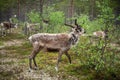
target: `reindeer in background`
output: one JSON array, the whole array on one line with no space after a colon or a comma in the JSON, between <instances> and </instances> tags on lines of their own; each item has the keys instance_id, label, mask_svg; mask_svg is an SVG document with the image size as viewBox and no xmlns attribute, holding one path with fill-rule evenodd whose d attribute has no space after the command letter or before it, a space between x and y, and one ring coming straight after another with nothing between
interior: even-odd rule
<instances>
[{"instance_id":1,"label":"reindeer in background","mask_svg":"<svg viewBox=\"0 0 120 80\"><path fill-rule=\"evenodd\" d=\"M0 31L2 36L4 36L5 34L5 37L7 33L10 33L14 31L13 29L18 27L18 22L15 22L16 18L16 15L12 16L14 17L9 18L9 21L5 21L0 24L0 28L1 26Z\"/></svg>"},{"instance_id":2,"label":"reindeer in background","mask_svg":"<svg viewBox=\"0 0 120 80\"><path fill-rule=\"evenodd\" d=\"M104 39L106 36L107 38L107 32L105 31L95 31L97 32L93 32L93 36L96 37L98 37Z\"/></svg>"},{"instance_id":3,"label":"reindeer in background","mask_svg":"<svg viewBox=\"0 0 120 80\"><path fill-rule=\"evenodd\" d=\"M30 23L26 22L25 25L27 34L30 35L32 35L34 32L34 34L40 31L39 30L40 23ZM47 24L49 24L49 22L50 21L46 20L43 19L42 21Z\"/></svg>"},{"instance_id":4,"label":"reindeer in background","mask_svg":"<svg viewBox=\"0 0 120 80\"><path fill-rule=\"evenodd\" d=\"M101 31L96 31L91 34L85 35L86 36L90 38L90 44L94 44L95 46L96 42L100 43L101 40L106 40L108 37L108 30L99 30Z\"/></svg>"},{"instance_id":5,"label":"reindeer in background","mask_svg":"<svg viewBox=\"0 0 120 80\"><path fill-rule=\"evenodd\" d=\"M38 31L37 26L41 25L38 23L28 23L27 21L26 26L29 36L30 35L33 33L37 33L37 29Z\"/></svg>"},{"instance_id":6,"label":"reindeer in background","mask_svg":"<svg viewBox=\"0 0 120 80\"><path fill-rule=\"evenodd\" d=\"M0 24L1 28L1 33L3 37L5 34L5 37L8 31L8 33L12 32L12 28L17 28L17 24L16 24L9 22L3 22Z\"/></svg>"},{"instance_id":7,"label":"reindeer in background","mask_svg":"<svg viewBox=\"0 0 120 80\"><path fill-rule=\"evenodd\" d=\"M43 49L48 49L57 50L59 52L58 55L56 67L55 68L57 72L58 70L59 63L61 60L61 58L64 53L67 57L70 63L71 63L71 59L69 54L68 53L68 52L72 46L77 44L78 41L80 36L84 33L84 29L82 28L83 27L77 24L77 20L75 18L75 25L70 25L65 23L65 25L71 27L72 29L72 30L69 34L67 33L51 34L49 33L41 33L35 34L29 37L29 40L31 44L32 42L33 49L29 57L29 64L30 70L33 69L31 63L32 65L32 59L33 61L35 66L34 70L35 68L36 70L37 66L35 59L36 56L39 52L40 51Z\"/></svg>"}]
</instances>

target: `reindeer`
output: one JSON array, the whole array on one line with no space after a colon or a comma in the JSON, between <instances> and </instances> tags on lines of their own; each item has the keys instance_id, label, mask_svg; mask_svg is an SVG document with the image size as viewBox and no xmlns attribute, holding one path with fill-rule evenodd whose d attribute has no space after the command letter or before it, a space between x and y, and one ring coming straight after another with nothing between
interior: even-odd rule
<instances>
[{"instance_id":1,"label":"reindeer","mask_svg":"<svg viewBox=\"0 0 120 80\"><path fill-rule=\"evenodd\" d=\"M16 24L9 22L2 22L1 25L1 31L3 36L5 33L5 36L8 30L9 30L10 33L12 29L13 28L17 28L17 24Z\"/></svg>"},{"instance_id":2,"label":"reindeer","mask_svg":"<svg viewBox=\"0 0 120 80\"><path fill-rule=\"evenodd\" d=\"M104 39L106 35L104 31L95 31L97 32L93 32L93 36L98 37Z\"/></svg>"},{"instance_id":3,"label":"reindeer","mask_svg":"<svg viewBox=\"0 0 120 80\"><path fill-rule=\"evenodd\" d=\"M39 23L34 24L32 23L28 23L27 21L26 26L29 33L30 34L32 34L32 32L35 33L37 29L36 28L37 25L38 27Z\"/></svg>"},{"instance_id":4,"label":"reindeer","mask_svg":"<svg viewBox=\"0 0 120 80\"><path fill-rule=\"evenodd\" d=\"M70 25L65 23L65 25L71 27L72 29L72 30L69 34L67 33L49 34L50 33L41 33L35 34L29 37L29 40L31 44L32 42L33 49L29 57L29 64L30 70L33 69L31 63L32 65L32 60L33 60L35 67L34 69L37 69L37 65L35 59L36 56L39 52L40 51L43 49L47 49L49 52L49 49L53 50L57 50L59 52L58 55L56 67L55 66L56 71L58 71L58 67L59 63L61 60L62 55L65 54L67 57L70 63L71 63L71 59L69 54L68 53L69 49L74 45L76 45L78 41L80 36L84 33L84 29L82 28L83 27L77 24L77 20L75 18L75 25Z\"/></svg>"},{"instance_id":5,"label":"reindeer","mask_svg":"<svg viewBox=\"0 0 120 80\"><path fill-rule=\"evenodd\" d=\"M100 45L100 43L101 40L106 40L108 37L108 30L99 30L101 31L96 31L89 35L87 35L90 39L90 44L96 44L97 41Z\"/></svg>"},{"instance_id":6,"label":"reindeer","mask_svg":"<svg viewBox=\"0 0 120 80\"><path fill-rule=\"evenodd\" d=\"M28 35L30 35L34 33L37 33L38 31L37 27L35 26L40 26L40 23L28 23L28 21L25 25ZM47 24L49 24L49 21L44 19L41 21Z\"/></svg>"}]
</instances>

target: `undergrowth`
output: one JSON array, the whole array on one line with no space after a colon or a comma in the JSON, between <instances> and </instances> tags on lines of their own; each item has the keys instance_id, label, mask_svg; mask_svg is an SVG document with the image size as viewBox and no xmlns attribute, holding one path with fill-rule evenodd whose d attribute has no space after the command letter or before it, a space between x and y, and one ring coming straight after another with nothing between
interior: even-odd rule
<instances>
[{"instance_id":1,"label":"undergrowth","mask_svg":"<svg viewBox=\"0 0 120 80\"><path fill-rule=\"evenodd\" d=\"M25 39L26 36L22 34L16 33L10 33L8 34L6 35L8 36L6 36L1 37L0 35L0 42L7 41L15 39Z\"/></svg>"}]
</instances>

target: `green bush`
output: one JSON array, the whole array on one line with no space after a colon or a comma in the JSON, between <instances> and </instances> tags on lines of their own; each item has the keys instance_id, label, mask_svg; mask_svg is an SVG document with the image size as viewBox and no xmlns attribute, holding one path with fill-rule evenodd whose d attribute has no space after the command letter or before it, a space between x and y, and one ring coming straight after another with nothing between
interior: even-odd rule
<instances>
[{"instance_id":1,"label":"green bush","mask_svg":"<svg viewBox=\"0 0 120 80\"><path fill-rule=\"evenodd\" d=\"M104 52L104 54L102 53L102 49L104 45L104 40L99 40L95 43L97 44L94 44L90 43L90 38L88 37L81 37L79 42L77 46L76 44L76 47L73 48L73 50L77 55L79 60L79 64L80 66L84 66L90 69L91 70L93 70L97 72L96 76L97 75L104 74L104 77L108 76L107 77L107 78L112 76L109 74L113 74L118 77L118 71L116 71L120 68L118 66L120 54L118 54L116 53L116 49L111 47L110 47L109 43L108 45Z\"/></svg>"},{"instance_id":2,"label":"green bush","mask_svg":"<svg viewBox=\"0 0 120 80\"><path fill-rule=\"evenodd\" d=\"M98 18L92 21L89 20L89 16L85 14L81 14L80 16L77 16L77 20L79 25L80 25L85 29L88 34L90 34L94 32L94 31L98 31L102 29L100 28L102 28L106 25L104 25L102 19L100 19ZM74 19L74 18L73 17L73 19Z\"/></svg>"},{"instance_id":3,"label":"green bush","mask_svg":"<svg viewBox=\"0 0 120 80\"><path fill-rule=\"evenodd\" d=\"M48 30L49 28L48 32L52 32L57 33L62 31L63 29L64 31L63 26L65 18L64 13L60 11L55 11L57 12L51 12L49 15L50 24Z\"/></svg>"},{"instance_id":4,"label":"green bush","mask_svg":"<svg viewBox=\"0 0 120 80\"><path fill-rule=\"evenodd\" d=\"M38 23L42 20L41 19L39 12L37 12L34 10L30 11L32 12L27 13L28 21L32 22L33 23Z\"/></svg>"}]
</instances>

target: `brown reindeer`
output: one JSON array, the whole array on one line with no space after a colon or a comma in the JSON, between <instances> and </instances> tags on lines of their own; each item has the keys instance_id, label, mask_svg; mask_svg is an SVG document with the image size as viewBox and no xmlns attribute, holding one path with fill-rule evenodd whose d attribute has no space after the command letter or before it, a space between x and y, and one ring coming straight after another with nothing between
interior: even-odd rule
<instances>
[{"instance_id":1,"label":"brown reindeer","mask_svg":"<svg viewBox=\"0 0 120 80\"><path fill-rule=\"evenodd\" d=\"M9 22L2 22L1 25L2 35L6 35L7 31L11 32L13 31L11 31L12 29L13 28L17 28L17 24L16 24Z\"/></svg>"},{"instance_id":2,"label":"brown reindeer","mask_svg":"<svg viewBox=\"0 0 120 80\"><path fill-rule=\"evenodd\" d=\"M77 43L80 36L81 35L84 33L84 29L82 28L83 27L77 24L77 20L75 20L75 25L64 24L67 26L73 27L72 28L72 30L69 34L67 33L51 34L49 33L41 33L35 34L29 37L29 39L33 46L33 49L31 55L29 57L29 65L30 69L32 69L32 65L30 64L32 64L32 60L33 60L35 67L34 69L36 69L37 65L35 59L36 56L39 52L40 51L43 49L47 49L48 51L51 50L56 50L60 53L58 53L58 57L56 66L55 68L57 72L58 70L58 66L62 56L64 54L66 55L70 63L71 63L71 59L69 53L68 55L68 50L73 46L71 45L75 45Z\"/></svg>"},{"instance_id":3,"label":"brown reindeer","mask_svg":"<svg viewBox=\"0 0 120 80\"><path fill-rule=\"evenodd\" d=\"M36 33L37 31L36 26L39 26L39 23L28 23L27 21L26 26L27 24L27 29L30 35L33 33Z\"/></svg>"},{"instance_id":4,"label":"brown reindeer","mask_svg":"<svg viewBox=\"0 0 120 80\"><path fill-rule=\"evenodd\" d=\"M108 37L107 34L108 30L104 30L106 31L99 31L93 32L93 36L96 37L102 38L103 39Z\"/></svg>"}]
</instances>

